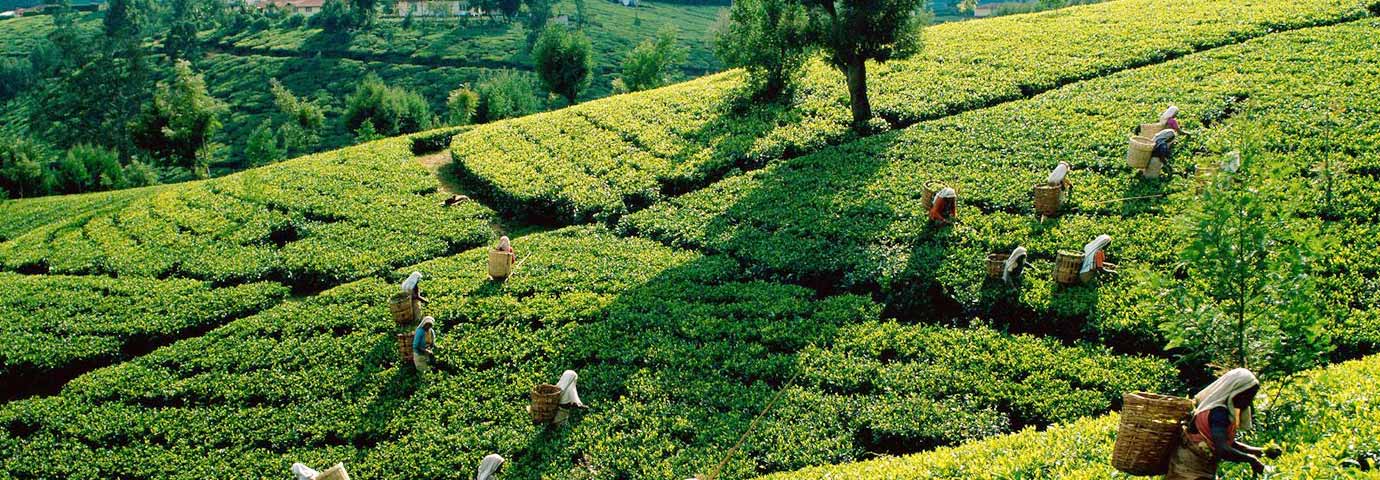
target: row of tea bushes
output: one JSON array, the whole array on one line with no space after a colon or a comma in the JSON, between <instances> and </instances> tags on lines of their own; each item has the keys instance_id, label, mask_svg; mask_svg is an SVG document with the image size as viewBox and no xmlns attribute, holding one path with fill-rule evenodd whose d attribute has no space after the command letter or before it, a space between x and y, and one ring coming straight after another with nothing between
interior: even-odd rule
<instances>
[{"instance_id":1,"label":"row of tea bushes","mask_svg":"<svg viewBox=\"0 0 1380 480\"><path fill-rule=\"evenodd\" d=\"M1380 357L1374 356L1311 371L1280 389L1267 383L1261 391L1279 397L1266 399L1256 418L1262 429L1247 434L1244 441L1254 445L1278 445L1285 453L1280 459L1265 461L1275 469L1266 479L1380 479L1380 408L1375 402L1373 385L1380 380ZM856 463L808 468L799 471L766 476L762 480L903 478L916 480L1041 478L1086 479L1133 478L1114 470L1109 464L1118 422L1116 413L1051 427L1044 431L1031 430L910 456L890 457ZM1250 470L1242 465L1224 464L1223 478L1249 478Z\"/></svg>"},{"instance_id":2,"label":"row of tea bushes","mask_svg":"<svg viewBox=\"0 0 1380 480\"><path fill-rule=\"evenodd\" d=\"M265 309L281 301L287 292L284 287L271 283L258 283L226 288L213 288L205 282L186 280L164 280L128 278L51 276L0 273L0 337L0 379L18 382L16 375L38 378L55 371L97 365L123 359L124 352L141 345L172 341L191 332L212 327Z\"/></svg>"},{"instance_id":3,"label":"row of tea bushes","mask_svg":"<svg viewBox=\"0 0 1380 480\"><path fill-rule=\"evenodd\" d=\"M413 159L414 138L400 137L305 157L220 178L146 190L9 202L3 208L22 213L29 230L0 245L0 265L7 269L58 273L197 278L223 284L275 279L302 290L312 290L388 271L392 268L488 243L494 237L490 225L493 212L473 201L443 208L436 178ZM91 199L131 196L123 201L81 211L68 208L68 203L89 208ZM435 143L434 133L416 135L418 144Z\"/></svg>"},{"instance_id":4,"label":"row of tea bushes","mask_svg":"<svg viewBox=\"0 0 1380 480\"><path fill-rule=\"evenodd\" d=\"M1027 331L1080 331L1140 349L1158 349L1147 317L1150 300L1129 281L1112 280L1097 287L1057 288L1049 278L1057 250L1079 251L1084 243L1105 232L1115 239L1108 252L1126 276L1170 268L1189 233L1175 226L1174 216L1195 202L1193 165L1215 163L1248 138L1267 138L1264 155L1247 161L1258 168L1278 160L1290 165L1295 195L1282 199L1304 208L1297 224L1318 226L1337 240L1317 271L1334 286L1326 290L1339 318L1377 306L1364 293L1380 263L1370 255L1376 216L1372 211L1377 188L1365 169L1376 151L1372 130L1377 107L1368 100L1377 94L1377 20L1286 33L1066 87L1030 99L934 121L801 157L731 178L623 218L621 231L737 257L755 274L832 289L880 291L892 308L991 318ZM1142 181L1124 165L1127 131L1171 102L1183 107L1185 128L1198 132L1183 143L1168 178ZM1074 192L1061 217L1040 220L1032 210L1030 190L1059 160L1073 164ZM985 259L989 253L1007 251L1025 245L1033 256L1023 285L1014 290L986 280ZM929 180L942 181L959 190L958 224L951 228L931 227L919 196ZM1303 130L1324 120L1318 113L1302 115L1298 104L1338 101L1349 110L1323 132ZM1323 183L1314 168L1326 154L1332 156L1336 215L1318 211ZM1333 137L1334 149L1308 138Z\"/></svg>"},{"instance_id":5,"label":"row of tea bushes","mask_svg":"<svg viewBox=\"0 0 1380 480\"><path fill-rule=\"evenodd\" d=\"M1115 392L1143 389L1175 390L1173 370L1165 361L1116 355L1099 348L1003 334L987 329L951 329L878 322L879 305L859 296L820 297L803 287L751 280L732 259L670 248L649 240L619 237L601 228L579 227L521 237L514 243L523 262L505 283L490 282L484 275L486 247L402 269L385 281L369 278L283 305L74 380L58 396L14 402L0 407L0 452L10 473L20 477L128 477L199 478L207 475L278 476L295 460L314 465L345 461L359 477L468 478L481 456L497 452L509 459L504 478L649 478L691 474L711 467L778 390L784 398L726 471L745 476L863 458L870 452L903 452L1104 412L1115 406ZM415 269L424 273L423 287L439 325L439 367L424 380L398 362L394 335L411 330L393 325L385 304L400 276ZM555 431L532 425L524 410L532 384L553 381L567 368L579 371L581 396L591 407ZM840 372L868 372L869 381L847 385ZM1020 399L1033 391L1057 392L1046 397Z\"/></svg>"},{"instance_id":6,"label":"row of tea bushes","mask_svg":"<svg viewBox=\"0 0 1380 480\"><path fill-rule=\"evenodd\" d=\"M458 138L452 150L461 170L505 215L561 224L615 217L670 195L708 184L735 168L753 169L780 158L791 157L854 140L843 75L817 61L807 68L797 92L784 104L756 105L742 98L743 72L733 71L661 89L591 102L559 111L482 126ZM936 26L926 30L924 51L919 56L872 67L869 85L876 111L894 128L1022 98L1059 86L1287 30L1367 17L1367 2L1354 0L1322 0L1271 2L1134 0L1068 8L1050 12ZM1004 128L1021 129L1022 124L1002 124Z\"/></svg>"}]
</instances>

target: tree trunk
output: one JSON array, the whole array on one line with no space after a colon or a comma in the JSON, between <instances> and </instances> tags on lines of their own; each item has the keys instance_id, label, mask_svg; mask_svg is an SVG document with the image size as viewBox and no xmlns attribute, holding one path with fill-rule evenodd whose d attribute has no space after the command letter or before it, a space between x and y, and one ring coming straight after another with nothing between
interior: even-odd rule
<instances>
[{"instance_id":1,"label":"tree trunk","mask_svg":"<svg viewBox=\"0 0 1380 480\"><path fill-rule=\"evenodd\" d=\"M872 112L867 92L866 79L865 59L858 57L848 61L846 68L846 77L849 91L852 114L855 129L862 129L872 117Z\"/></svg>"}]
</instances>

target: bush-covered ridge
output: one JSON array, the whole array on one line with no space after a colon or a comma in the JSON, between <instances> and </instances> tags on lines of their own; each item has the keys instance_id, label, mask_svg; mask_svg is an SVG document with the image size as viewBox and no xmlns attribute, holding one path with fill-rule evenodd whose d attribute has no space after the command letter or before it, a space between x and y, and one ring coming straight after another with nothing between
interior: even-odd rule
<instances>
[{"instance_id":1,"label":"bush-covered ridge","mask_svg":"<svg viewBox=\"0 0 1380 480\"><path fill-rule=\"evenodd\" d=\"M96 365L121 359L125 351L176 339L188 332L215 326L235 318L258 312L275 304L284 297L287 289L277 284L259 283L227 288L212 288L204 282L185 280L159 280L135 278L32 276L0 272L0 350L0 378L17 389L22 387L19 376L34 382L47 374L63 369Z\"/></svg>"},{"instance_id":2,"label":"bush-covered ridge","mask_svg":"<svg viewBox=\"0 0 1380 480\"><path fill-rule=\"evenodd\" d=\"M1266 461L1276 468L1272 479L1357 478L1380 478L1380 472L1373 468L1380 456L1380 406L1374 400L1374 386L1380 379L1380 355L1319 369L1279 389L1267 383L1261 391L1269 395L1281 392L1278 398L1266 398L1256 416L1260 430L1247 434L1246 442L1257 445L1276 443L1286 452L1276 461ZM910 456L890 457L852 464L814 467L798 471L765 476L762 480L817 479L990 479L1033 478L1086 479L1131 478L1112 469L1109 460L1116 434L1117 414L1085 419L1039 431L1027 431ZM1250 471L1239 465L1228 467L1226 478L1246 478Z\"/></svg>"},{"instance_id":3,"label":"bush-covered ridge","mask_svg":"<svg viewBox=\"0 0 1380 480\"><path fill-rule=\"evenodd\" d=\"M461 172L485 190L502 213L551 222L572 223L620 215L664 196L708 183L734 168L756 168L781 157L789 157L853 140L842 75L817 62L810 66L789 106L746 105L741 99L742 72L730 72L651 92L606 99L555 112L483 126L457 138L453 151ZM926 50L919 57L878 66L869 82L876 111L896 127L1021 98L1066 84L1290 29L1338 22L1367 16L1366 3L1354 0L1321 0L1277 2L1125 0L1034 14L936 26L926 31Z\"/></svg>"},{"instance_id":4,"label":"bush-covered ridge","mask_svg":"<svg viewBox=\"0 0 1380 480\"><path fill-rule=\"evenodd\" d=\"M486 247L411 267L427 273L424 286L440 325L441 368L425 383L397 364L394 335L411 329L392 326L385 300L397 287L374 278L347 284L300 302L288 303L73 381L58 396L13 402L0 407L0 450L10 474L20 476L201 478L219 471L257 477L277 476L294 460L316 465L346 460L353 475L372 478L467 478L481 456L497 451L509 459L504 478L667 478L702 471L715 463L777 389L788 388L785 398L726 471L737 477L862 458L868 450L907 451L1010 430L1015 425L1056 423L1108 410L1118 392L1137 389L1174 390L1173 370L1162 360L1118 356L1091 346L1065 347L1052 341L985 331L877 323L878 307L864 297L818 297L808 289L747 279L735 263L593 228L573 228L520 238L516 245L527 258L514 276L501 285L483 278ZM535 427L523 411L531 384L554 379L566 367L580 371L581 397L593 407L557 431ZM843 384L838 371L874 372L870 382ZM1015 397L1031 389L1061 393L1036 402ZM975 342L993 349L984 355L965 346ZM794 386L784 383L802 370Z\"/></svg>"},{"instance_id":5,"label":"bush-covered ridge","mask_svg":"<svg viewBox=\"0 0 1380 480\"><path fill-rule=\"evenodd\" d=\"M29 230L0 243L0 263L5 269L72 274L101 274L158 277L178 276L207 280L223 284L275 279L306 292L383 272L398 267L490 242L492 211L472 201L446 208L439 205L438 180L425 168L411 159L417 138L433 144L455 130L440 131L395 138L309 156L221 178L132 192L5 202L0 208ZM125 203L62 218L69 205L102 198L119 198Z\"/></svg>"},{"instance_id":6,"label":"bush-covered ridge","mask_svg":"<svg viewBox=\"0 0 1380 480\"><path fill-rule=\"evenodd\" d=\"M1380 80L1369 66L1377 61L1379 22L1373 19L1282 34L1070 86L1022 101L933 121L784 162L723 181L624 218L623 231L678 245L731 254L765 276L834 289L880 291L891 307L901 310L988 317L1024 331L1083 333L1135 349L1160 349L1153 324L1149 323L1148 294L1134 289L1135 282L1115 281L1095 287L1055 288L1049 277L1057 250L1075 250L1100 233L1115 238L1109 253L1123 268L1123 277L1151 270L1168 271L1186 234L1169 218L1194 201L1193 165L1219 162L1245 138L1263 138L1267 157L1281 158L1295 169L1296 187L1322 187L1316 168L1331 154L1334 198L1331 211L1323 201L1310 202L1298 224L1319 225L1340 243L1318 267L1336 318L1349 318L1339 341L1355 346L1376 345L1372 275L1380 266L1371 256L1380 215L1374 202L1375 105ZM1183 107L1185 128L1198 132L1182 144L1170 175L1165 180L1140 180L1124 165L1128 129L1150 119L1169 102ZM1030 190L1059 160L1072 163L1075 191L1062 216L1041 221L1032 211ZM1019 244L1031 249L1034 264L1018 291L985 281L985 255L1009 251ZM919 197L924 182L931 180L942 181L959 190L959 225L944 229L931 228ZM1335 102L1345 113L1327 120ZM1123 202L1118 198L1163 196Z\"/></svg>"}]
</instances>

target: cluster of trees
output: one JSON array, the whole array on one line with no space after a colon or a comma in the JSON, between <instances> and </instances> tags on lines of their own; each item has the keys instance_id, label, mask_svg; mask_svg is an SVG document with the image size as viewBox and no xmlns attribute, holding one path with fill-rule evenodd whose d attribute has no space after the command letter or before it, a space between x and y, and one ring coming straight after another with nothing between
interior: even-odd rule
<instances>
[{"instance_id":1,"label":"cluster of trees","mask_svg":"<svg viewBox=\"0 0 1380 480\"><path fill-rule=\"evenodd\" d=\"M813 55L821 55L846 75L855 129L866 129L872 116L866 85L866 61L881 62L915 53L922 47L922 29L932 18L922 0L737 0L715 28L715 53L729 66L747 68L759 99L777 99L789 91L804 62Z\"/></svg>"}]
</instances>

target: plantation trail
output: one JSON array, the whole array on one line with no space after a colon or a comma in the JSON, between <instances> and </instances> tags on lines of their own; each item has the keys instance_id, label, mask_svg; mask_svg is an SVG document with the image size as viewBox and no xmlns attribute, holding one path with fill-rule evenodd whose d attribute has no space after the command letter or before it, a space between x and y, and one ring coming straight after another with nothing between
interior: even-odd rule
<instances>
[{"instance_id":1,"label":"plantation trail","mask_svg":"<svg viewBox=\"0 0 1380 480\"><path fill-rule=\"evenodd\" d=\"M449 167L453 162L451 152L447 149L440 151L419 155L414 158L435 175L440 185L438 190L447 195L464 195L472 199L469 201L479 202L478 198L470 194L461 186L459 181L450 171ZM494 220L490 225L497 236L508 236L514 238L555 229L553 227L524 224L507 220L496 215Z\"/></svg>"}]
</instances>

